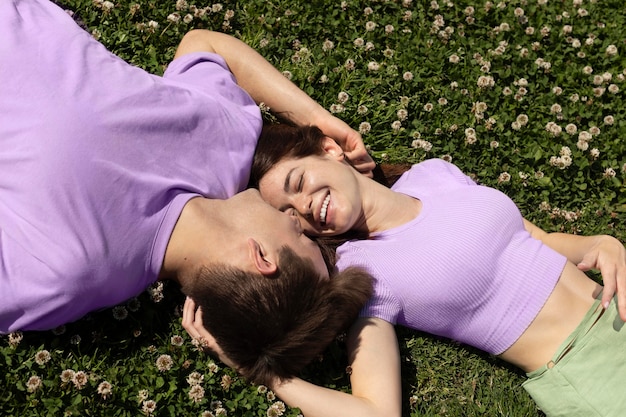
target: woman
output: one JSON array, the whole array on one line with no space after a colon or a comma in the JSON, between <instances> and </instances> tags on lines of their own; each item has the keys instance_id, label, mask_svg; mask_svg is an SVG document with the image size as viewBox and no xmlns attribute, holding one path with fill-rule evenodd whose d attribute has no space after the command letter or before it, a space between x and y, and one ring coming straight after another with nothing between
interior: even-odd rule
<instances>
[{"instance_id":1,"label":"woman","mask_svg":"<svg viewBox=\"0 0 626 417\"><path fill-rule=\"evenodd\" d=\"M390 189L360 175L350 167L340 147L314 127L300 128L285 126L268 127L258 142L252 178L257 181L262 196L276 208L298 216L305 231L314 236L333 236L356 230L368 239L348 241L337 249L339 271L350 265L363 267L375 277L375 293L349 332L348 343L351 370L352 395L329 391L296 378L273 386L277 394L288 403L301 408L306 417L329 415L393 416L401 414L399 356L393 325L397 324L447 337L496 355L529 373L524 386L548 416L614 416L622 414L626 401L621 394L626 372L626 332L621 330L626 314L626 251L621 243L610 236L579 236L545 232L522 218L513 201L495 189L477 185L453 165L440 160L429 160L411 167ZM604 279L604 289L581 271L598 268Z\"/></svg>"},{"instance_id":2,"label":"woman","mask_svg":"<svg viewBox=\"0 0 626 417\"><path fill-rule=\"evenodd\" d=\"M219 263L264 276L276 273L281 251L285 245L313 260L321 276L329 274L316 245L304 236L296 222L265 204L254 189L237 195L247 184L253 153L262 122L257 103L262 102L295 124L319 123L328 135L336 138L362 162L365 172L372 166L359 135L312 100L247 45L227 35L200 30L187 33L163 77L152 75L117 58L75 24L65 11L47 0L7 0L0 2L0 148L0 304L0 333L48 329L77 319L91 311L118 304L140 293L158 279L173 279L188 288L202 267Z\"/></svg>"}]
</instances>

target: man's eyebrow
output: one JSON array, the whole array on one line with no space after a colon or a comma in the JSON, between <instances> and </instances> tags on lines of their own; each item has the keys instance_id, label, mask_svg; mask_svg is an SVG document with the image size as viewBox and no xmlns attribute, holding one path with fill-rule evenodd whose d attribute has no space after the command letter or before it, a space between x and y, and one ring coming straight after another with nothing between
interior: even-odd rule
<instances>
[{"instance_id":1,"label":"man's eyebrow","mask_svg":"<svg viewBox=\"0 0 626 417\"><path fill-rule=\"evenodd\" d=\"M291 175L296 168L294 166L287 174L284 183L283 189L285 193L289 193Z\"/></svg>"}]
</instances>

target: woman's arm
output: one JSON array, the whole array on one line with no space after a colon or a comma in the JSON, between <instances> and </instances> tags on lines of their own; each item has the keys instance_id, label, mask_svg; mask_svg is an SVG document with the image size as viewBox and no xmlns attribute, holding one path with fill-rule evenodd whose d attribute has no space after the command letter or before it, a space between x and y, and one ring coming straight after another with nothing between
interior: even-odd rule
<instances>
[{"instance_id":1,"label":"woman's arm","mask_svg":"<svg viewBox=\"0 0 626 417\"><path fill-rule=\"evenodd\" d=\"M622 320L626 321L626 250L621 242L611 236L603 235L584 236L562 233L548 233L524 219L526 229L530 232L532 236L540 240L545 244L565 256L580 269L584 271L597 269L601 272L604 286L602 302L605 308L617 291L618 306Z\"/></svg>"},{"instance_id":2,"label":"woman's arm","mask_svg":"<svg viewBox=\"0 0 626 417\"><path fill-rule=\"evenodd\" d=\"M342 392L317 386L298 378L276 383L270 387L282 400L292 407L299 407L306 417L341 417L345 416L364 417L399 417L401 413L401 391L399 351L394 326L380 319L362 318L357 320L348 333L347 346L352 370L351 375L352 395ZM203 326L201 313L191 298L187 298L183 310L182 324L191 337L201 342L218 356L221 361L235 370L237 366L225 356L213 337Z\"/></svg>"},{"instance_id":3,"label":"woman's arm","mask_svg":"<svg viewBox=\"0 0 626 417\"><path fill-rule=\"evenodd\" d=\"M380 319L370 318L360 318L350 329L347 342L352 371L350 377L353 394L349 394L318 386L296 378L276 384L272 388L277 395L290 406L300 408L305 417L353 417L393 417L401 415L401 389L399 352L394 326Z\"/></svg>"},{"instance_id":4,"label":"woman's arm","mask_svg":"<svg viewBox=\"0 0 626 417\"><path fill-rule=\"evenodd\" d=\"M219 54L224 58L240 86L249 93L257 103L263 102L275 113L298 125L316 125L328 136L334 139L341 145L350 161L354 162L357 169L371 177L374 163L367 152L359 133L350 128L345 122L335 117L285 77L258 53L245 43L229 35L205 30L192 30L185 35L178 48L175 57L195 52L210 52Z\"/></svg>"}]
</instances>

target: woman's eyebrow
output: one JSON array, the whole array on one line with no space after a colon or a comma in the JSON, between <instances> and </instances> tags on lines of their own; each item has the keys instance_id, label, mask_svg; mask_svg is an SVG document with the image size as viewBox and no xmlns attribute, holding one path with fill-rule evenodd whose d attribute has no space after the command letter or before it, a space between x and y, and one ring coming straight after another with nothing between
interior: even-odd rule
<instances>
[{"instance_id":1,"label":"woman's eyebrow","mask_svg":"<svg viewBox=\"0 0 626 417\"><path fill-rule=\"evenodd\" d=\"M297 168L293 167L287 174L284 183L283 189L285 193L289 192L290 186L290 181L293 171Z\"/></svg>"}]
</instances>

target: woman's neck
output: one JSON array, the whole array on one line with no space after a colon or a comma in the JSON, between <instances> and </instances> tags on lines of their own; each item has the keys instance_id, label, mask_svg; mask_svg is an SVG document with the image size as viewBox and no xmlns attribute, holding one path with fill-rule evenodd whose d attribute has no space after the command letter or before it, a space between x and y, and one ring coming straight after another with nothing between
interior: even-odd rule
<instances>
[{"instance_id":1,"label":"woman's neck","mask_svg":"<svg viewBox=\"0 0 626 417\"><path fill-rule=\"evenodd\" d=\"M414 219L420 213L422 206L421 201L404 194L394 191L389 188L370 179L363 177L365 181L361 181L363 204L363 211L364 223L358 230L366 231L370 234L380 232L394 228L404 224Z\"/></svg>"}]
</instances>

